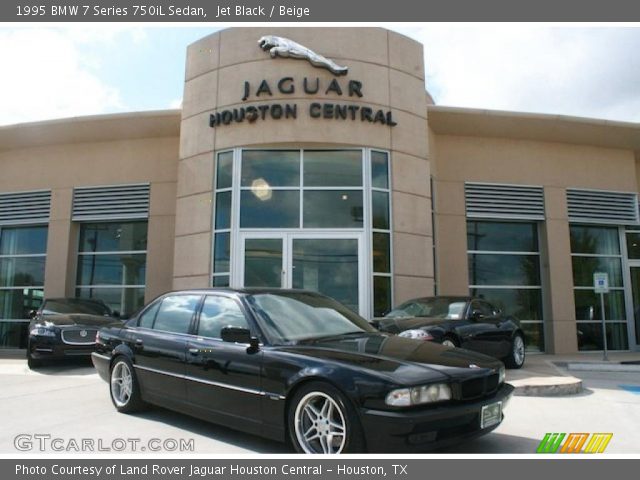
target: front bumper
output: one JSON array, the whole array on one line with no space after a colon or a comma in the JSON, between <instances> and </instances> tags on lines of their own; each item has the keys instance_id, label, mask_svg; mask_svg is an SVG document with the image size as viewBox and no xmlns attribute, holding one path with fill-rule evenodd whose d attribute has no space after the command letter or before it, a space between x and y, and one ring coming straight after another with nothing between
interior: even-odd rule
<instances>
[{"instance_id":1,"label":"front bumper","mask_svg":"<svg viewBox=\"0 0 640 480\"><path fill-rule=\"evenodd\" d=\"M472 403L451 404L417 410L401 411L387 411L364 409L360 411L367 447L370 452L381 452L385 453L400 452L406 453L427 451L442 448L486 434L498 427L501 422L484 429L480 429L480 414L483 406L501 401L503 409L511 397L514 389L512 385L504 383L494 395Z\"/></svg>"},{"instance_id":2,"label":"front bumper","mask_svg":"<svg viewBox=\"0 0 640 480\"><path fill-rule=\"evenodd\" d=\"M95 343L91 343L79 345L64 343L59 336L53 337L38 336L32 335L29 339L28 345L29 353L31 357L38 360L57 359L61 359L73 357L89 357L95 349Z\"/></svg>"}]
</instances>

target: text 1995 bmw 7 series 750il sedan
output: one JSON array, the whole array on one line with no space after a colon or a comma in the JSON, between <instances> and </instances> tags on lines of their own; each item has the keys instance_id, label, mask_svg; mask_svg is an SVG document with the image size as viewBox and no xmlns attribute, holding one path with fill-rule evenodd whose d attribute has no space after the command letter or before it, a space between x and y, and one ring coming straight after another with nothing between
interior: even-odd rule
<instances>
[{"instance_id":1,"label":"text 1995 bmw 7 series 750il sedan","mask_svg":"<svg viewBox=\"0 0 640 480\"><path fill-rule=\"evenodd\" d=\"M330 453L371 451L406 452L430 450L490 432L502 422L504 407L514 388L504 381L504 366L500 361L474 352L381 333L370 326L368 322L331 298L305 291L208 289L168 293L156 299L125 324L100 329L93 361L101 377L109 382L111 399L120 412L134 412L149 403L173 409L219 424L282 441L290 440L297 452Z\"/></svg>"}]
</instances>

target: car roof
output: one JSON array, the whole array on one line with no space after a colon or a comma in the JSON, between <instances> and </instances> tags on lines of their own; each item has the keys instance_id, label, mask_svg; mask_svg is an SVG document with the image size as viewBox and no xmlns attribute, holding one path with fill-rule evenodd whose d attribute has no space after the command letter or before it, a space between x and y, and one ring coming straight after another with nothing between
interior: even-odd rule
<instances>
[{"instance_id":1,"label":"car roof","mask_svg":"<svg viewBox=\"0 0 640 480\"><path fill-rule=\"evenodd\" d=\"M258 287L245 287L241 288L221 287L210 287L208 288L175 290L167 292L161 296L173 294L203 294L220 292L227 293L233 293L243 295L267 294L300 293L322 296L320 293L307 290L299 289L268 288Z\"/></svg>"}]
</instances>

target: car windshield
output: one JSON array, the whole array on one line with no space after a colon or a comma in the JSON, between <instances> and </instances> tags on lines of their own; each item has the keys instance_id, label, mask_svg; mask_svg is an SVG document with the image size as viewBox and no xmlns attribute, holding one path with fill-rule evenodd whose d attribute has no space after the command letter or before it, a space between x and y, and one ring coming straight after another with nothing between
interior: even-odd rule
<instances>
[{"instance_id":1,"label":"car windshield","mask_svg":"<svg viewBox=\"0 0 640 480\"><path fill-rule=\"evenodd\" d=\"M424 317L446 319L461 319L464 314L466 304L466 300L458 298L440 297L435 297L409 301L403 304L389 312L385 317L389 318L416 317Z\"/></svg>"},{"instance_id":2,"label":"car windshield","mask_svg":"<svg viewBox=\"0 0 640 480\"><path fill-rule=\"evenodd\" d=\"M85 314L101 316L111 316L112 312L108 306L102 303L90 300L76 299L62 299L58 300L47 300L43 306L42 313L44 315L73 314Z\"/></svg>"},{"instance_id":3,"label":"car windshield","mask_svg":"<svg viewBox=\"0 0 640 480\"><path fill-rule=\"evenodd\" d=\"M250 295L247 300L257 315L260 325L272 344L288 344L305 341L310 341L342 335L353 334L373 333L378 332L367 321L338 302L318 294L307 292L285 292L281 293L263 293Z\"/></svg>"}]
</instances>

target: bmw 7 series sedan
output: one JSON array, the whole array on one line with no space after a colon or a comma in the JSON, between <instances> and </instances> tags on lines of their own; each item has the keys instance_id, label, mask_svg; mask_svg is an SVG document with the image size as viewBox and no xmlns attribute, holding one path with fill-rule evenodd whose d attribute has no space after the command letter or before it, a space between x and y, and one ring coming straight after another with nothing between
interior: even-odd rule
<instances>
[{"instance_id":1,"label":"bmw 7 series sedan","mask_svg":"<svg viewBox=\"0 0 640 480\"><path fill-rule=\"evenodd\" d=\"M342 304L320 294L297 290L263 289L207 289L167 293L151 302L123 326L104 327L98 332L96 352L91 355L99 375L108 383L111 400L117 410L128 414L153 403L239 430L282 441L289 441L299 453L384 452L410 452L430 450L488 433L502 422L504 408L514 389L504 381L504 365L497 359L461 349L382 333Z\"/></svg>"}]
</instances>

